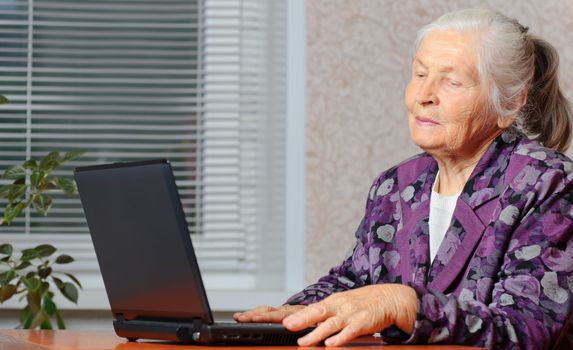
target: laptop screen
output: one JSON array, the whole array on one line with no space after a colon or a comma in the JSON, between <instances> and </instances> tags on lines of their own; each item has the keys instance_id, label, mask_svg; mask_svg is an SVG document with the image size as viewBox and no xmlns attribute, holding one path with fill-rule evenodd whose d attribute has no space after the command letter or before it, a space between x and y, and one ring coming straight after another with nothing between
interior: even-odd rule
<instances>
[{"instance_id":1,"label":"laptop screen","mask_svg":"<svg viewBox=\"0 0 573 350\"><path fill-rule=\"evenodd\" d=\"M76 181L111 307L114 315L123 314L124 319L158 318L181 319L201 318L206 323L213 322L173 174L168 161L155 161L114 164L77 168L75 174Z\"/></svg>"}]
</instances>

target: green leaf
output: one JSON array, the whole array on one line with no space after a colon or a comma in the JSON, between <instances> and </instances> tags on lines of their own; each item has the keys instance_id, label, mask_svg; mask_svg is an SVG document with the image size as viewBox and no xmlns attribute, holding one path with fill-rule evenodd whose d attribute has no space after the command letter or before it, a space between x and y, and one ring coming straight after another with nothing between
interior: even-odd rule
<instances>
[{"instance_id":1,"label":"green leaf","mask_svg":"<svg viewBox=\"0 0 573 350\"><path fill-rule=\"evenodd\" d=\"M75 183L73 180L66 178L56 178L55 181L56 185L60 188L61 188L64 193L69 196L73 195L76 192L77 188Z\"/></svg>"},{"instance_id":2,"label":"green leaf","mask_svg":"<svg viewBox=\"0 0 573 350\"><path fill-rule=\"evenodd\" d=\"M36 160L28 160L22 165L25 169L29 169L33 170L38 168L38 164Z\"/></svg>"},{"instance_id":3,"label":"green leaf","mask_svg":"<svg viewBox=\"0 0 573 350\"><path fill-rule=\"evenodd\" d=\"M31 294L35 294L40 289L41 285L41 281L36 277L22 277L21 280L29 291L28 296L29 298Z\"/></svg>"},{"instance_id":4,"label":"green leaf","mask_svg":"<svg viewBox=\"0 0 573 350\"><path fill-rule=\"evenodd\" d=\"M44 296L50 288L50 284L47 282L43 281L41 284L40 291L39 290L40 295Z\"/></svg>"},{"instance_id":5,"label":"green leaf","mask_svg":"<svg viewBox=\"0 0 573 350\"><path fill-rule=\"evenodd\" d=\"M79 156L83 155L86 151L84 150L75 150L65 153L61 158L60 157L61 163L63 163L76 158Z\"/></svg>"},{"instance_id":6,"label":"green leaf","mask_svg":"<svg viewBox=\"0 0 573 350\"><path fill-rule=\"evenodd\" d=\"M26 171L24 167L20 165L15 165L8 168L7 168L2 176L2 178L7 179L16 179L25 178L26 175Z\"/></svg>"},{"instance_id":7,"label":"green leaf","mask_svg":"<svg viewBox=\"0 0 573 350\"><path fill-rule=\"evenodd\" d=\"M51 316L54 315L54 314L56 310L57 309L55 304L51 298L47 296L44 299L44 304L43 306L47 314Z\"/></svg>"},{"instance_id":8,"label":"green leaf","mask_svg":"<svg viewBox=\"0 0 573 350\"><path fill-rule=\"evenodd\" d=\"M60 165L59 152L55 151L52 151L46 156L42 159L40 163L39 168L48 172L49 172L54 169L58 166Z\"/></svg>"},{"instance_id":9,"label":"green leaf","mask_svg":"<svg viewBox=\"0 0 573 350\"><path fill-rule=\"evenodd\" d=\"M15 285L12 284L8 284L0 288L0 303L2 303L7 300L9 299L16 293L17 289Z\"/></svg>"},{"instance_id":10,"label":"green leaf","mask_svg":"<svg viewBox=\"0 0 573 350\"><path fill-rule=\"evenodd\" d=\"M28 305L26 307L22 309L19 315L19 318L22 325L24 325L25 322L28 317L29 317L30 313L30 309Z\"/></svg>"},{"instance_id":11,"label":"green leaf","mask_svg":"<svg viewBox=\"0 0 573 350\"><path fill-rule=\"evenodd\" d=\"M6 198L12 187L12 185L10 184L6 185L1 185L0 188L0 198Z\"/></svg>"},{"instance_id":12,"label":"green leaf","mask_svg":"<svg viewBox=\"0 0 573 350\"><path fill-rule=\"evenodd\" d=\"M67 282L65 282L60 290L63 296L67 298L69 300L77 304L78 296L78 290L74 284Z\"/></svg>"},{"instance_id":13,"label":"green leaf","mask_svg":"<svg viewBox=\"0 0 573 350\"><path fill-rule=\"evenodd\" d=\"M20 202L15 204L9 203L4 209L4 213L3 222L1 223L11 224L14 219L24 210L26 206L25 203Z\"/></svg>"},{"instance_id":14,"label":"green leaf","mask_svg":"<svg viewBox=\"0 0 573 350\"><path fill-rule=\"evenodd\" d=\"M56 258L55 263L60 264L67 264L73 262L74 260L72 257L66 254L61 254L63 255L60 255Z\"/></svg>"},{"instance_id":15,"label":"green leaf","mask_svg":"<svg viewBox=\"0 0 573 350\"><path fill-rule=\"evenodd\" d=\"M39 245L34 248L34 249L38 254L41 257L48 257L52 255L53 253L57 251L57 249L53 246L49 244L42 244L44 245Z\"/></svg>"},{"instance_id":16,"label":"green leaf","mask_svg":"<svg viewBox=\"0 0 573 350\"><path fill-rule=\"evenodd\" d=\"M43 194L37 194L32 197L32 204L35 210L41 215L46 216L53 203L53 200L51 196Z\"/></svg>"},{"instance_id":17,"label":"green leaf","mask_svg":"<svg viewBox=\"0 0 573 350\"><path fill-rule=\"evenodd\" d=\"M9 103L9 101L5 96L1 95L0 96L0 104L4 104Z\"/></svg>"},{"instance_id":18,"label":"green leaf","mask_svg":"<svg viewBox=\"0 0 573 350\"><path fill-rule=\"evenodd\" d=\"M44 191L49 190L54 190L59 188L59 187L56 182L52 179L51 179L47 181L43 184Z\"/></svg>"},{"instance_id":19,"label":"green leaf","mask_svg":"<svg viewBox=\"0 0 573 350\"><path fill-rule=\"evenodd\" d=\"M14 180L12 184L15 185L22 185L26 184L26 179L27 178L24 177Z\"/></svg>"},{"instance_id":20,"label":"green leaf","mask_svg":"<svg viewBox=\"0 0 573 350\"><path fill-rule=\"evenodd\" d=\"M38 276L43 279L46 279L52 272L52 268L48 267L42 267L38 268Z\"/></svg>"},{"instance_id":21,"label":"green leaf","mask_svg":"<svg viewBox=\"0 0 573 350\"><path fill-rule=\"evenodd\" d=\"M4 286L8 284L15 276L15 271L11 269L0 273L0 286Z\"/></svg>"},{"instance_id":22,"label":"green leaf","mask_svg":"<svg viewBox=\"0 0 573 350\"><path fill-rule=\"evenodd\" d=\"M63 319L59 311L56 306L55 315L56 319L58 328L61 329L66 329L66 327Z\"/></svg>"},{"instance_id":23,"label":"green leaf","mask_svg":"<svg viewBox=\"0 0 573 350\"><path fill-rule=\"evenodd\" d=\"M0 245L0 254L5 254L3 255L11 256L13 252L13 246L10 244L7 243L5 244Z\"/></svg>"},{"instance_id":24,"label":"green leaf","mask_svg":"<svg viewBox=\"0 0 573 350\"><path fill-rule=\"evenodd\" d=\"M34 319L34 314L33 314L29 311L25 320L23 323L23 328L26 329L30 329L30 327L32 323L33 317Z\"/></svg>"},{"instance_id":25,"label":"green leaf","mask_svg":"<svg viewBox=\"0 0 573 350\"><path fill-rule=\"evenodd\" d=\"M21 311L20 316L20 320L21 324L24 329L29 329L33 319L34 315L31 311L29 305L28 305Z\"/></svg>"},{"instance_id":26,"label":"green leaf","mask_svg":"<svg viewBox=\"0 0 573 350\"><path fill-rule=\"evenodd\" d=\"M44 316L46 317L45 321L40 325L40 329L45 330L52 330L53 328L51 322L48 315Z\"/></svg>"},{"instance_id":27,"label":"green leaf","mask_svg":"<svg viewBox=\"0 0 573 350\"><path fill-rule=\"evenodd\" d=\"M53 280L57 287L57 288L61 290L64 286L64 284L62 280L56 277L52 276L52 280Z\"/></svg>"},{"instance_id":28,"label":"green leaf","mask_svg":"<svg viewBox=\"0 0 573 350\"><path fill-rule=\"evenodd\" d=\"M30 181L31 185L37 188L38 187L39 187L43 180L46 178L47 174L46 172L38 169L35 169L30 175Z\"/></svg>"},{"instance_id":29,"label":"green leaf","mask_svg":"<svg viewBox=\"0 0 573 350\"><path fill-rule=\"evenodd\" d=\"M26 190L28 186L24 184L12 184L10 190L8 193L6 198L7 198L9 202L17 202L26 192Z\"/></svg>"},{"instance_id":30,"label":"green leaf","mask_svg":"<svg viewBox=\"0 0 573 350\"><path fill-rule=\"evenodd\" d=\"M23 262L26 262L30 260L34 259L38 257L38 252L34 249L29 248L31 249L26 249L22 250L22 254L21 259Z\"/></svg>"},{"instance_id":31,"label":"green leaf","mask_svg":"<svg viewBox=\"0 0 573 350\"><path fill-rule=\"evenodd\" d=\"M69 277L73 282L77 284L79 288L83 288L81 284L77 278L73 275L69 273L65 273L65 275Z\"/></svg>"},{"instance_id":32,"label":"green leaf","mask_svg":"<svg viewBox=\"0 0 573 350\"><path fill-rule=\"evenodd\" d=\"M31 263L27 261L25 261L21 263L15 268L17 270L21 270L26 268L32 265L31 264Z\"/></svg>"}]
</instances>

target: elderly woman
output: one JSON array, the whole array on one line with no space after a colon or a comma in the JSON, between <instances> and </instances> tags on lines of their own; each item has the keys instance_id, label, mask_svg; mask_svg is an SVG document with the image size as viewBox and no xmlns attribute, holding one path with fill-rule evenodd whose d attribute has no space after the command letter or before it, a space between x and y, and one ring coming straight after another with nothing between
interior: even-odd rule
<instances>
[{"instance_id":1,"label":"elderly woman","mask_svg":"<svg viewBox=\"0 0 573 350\"><path fill-rule=\"evenodd\" d=\"M490 10L466 10L447 14L420 30L410 79L404 95L411 138L424 152L382 173L370 189L364 216L356 234L356 243L348 257L327 275L292 297L281 307L260 307L234 316L240 322L282 322L288 329L295 330L318 324L316 329L298 341L300 345L311 345L323 340L330 346L340 345L360 335L380 332L385 342L463 344L500 349L545 349L557 343L567 327L572 303L573 271L573 162L561 153L568 147L571 133L570 109L560 90L557 78L558 55L550 44L532 35L515 20Z\"/></svg>"}]
</instances>

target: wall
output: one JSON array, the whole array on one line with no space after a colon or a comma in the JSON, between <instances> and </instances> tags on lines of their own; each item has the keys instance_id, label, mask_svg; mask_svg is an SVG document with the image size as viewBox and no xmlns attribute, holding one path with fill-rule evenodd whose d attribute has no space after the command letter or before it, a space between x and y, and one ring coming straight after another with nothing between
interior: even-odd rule
<instances>
[{"instance_id":1,"label":"wall","mask_svg":"<svg viewBox=\"0 0 573 350\"><path fill-rule=\"evenodd\" d=\"M373 180L381 171L420 151L409 141L402 99L409 72L410 58L413 52L413 43L417 29L446 12L467 7L487 7L499 10L507 15L515 17L523 24L530 27L530 33L538 34L552 43L560 52L562 84L568 97L573 98L573 75L564 73L573 71L573 47L569 42L573 27L573 1L543 0L450 1L446 0L345 0L307 0L307 83L306 166L306 238L305 280L309 283L324 275L330 267L340 262L354 241L354 232L362 215L367 192Z\"/></svg>"}]
</instances>

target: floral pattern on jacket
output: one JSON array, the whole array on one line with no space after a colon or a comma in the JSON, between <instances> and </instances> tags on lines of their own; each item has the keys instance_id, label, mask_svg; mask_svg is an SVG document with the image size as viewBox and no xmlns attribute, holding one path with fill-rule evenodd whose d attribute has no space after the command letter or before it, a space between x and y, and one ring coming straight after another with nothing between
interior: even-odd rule
<instances>
[{"instance_id":1,"label":"floral pattern on jacket","mask_svg":"<svg viewBox=\"0 0 573 350\"><path fill-rule=\"evenodd\" d=\"M396 337L397 327L392 327L382 332L384 340L390 342L464 344L499 349L544 349L555 343L567 325L572 303L573 277L573 162L563 155L540 145L524 136L506 132L494 140L476 166L457 201L452 220L434 260L430 264L428 223L431 188L437 174L437 162L424 152L382 173L372 186L366 204L366 211L357 231L355 245L344 261L319 280L288 300L288 304L310 304L321 300L333 293L372 284L389 283L407 284L415 289L418 297L418 311L413 333L408 337Z\"/></svg>"}]
</instances>

